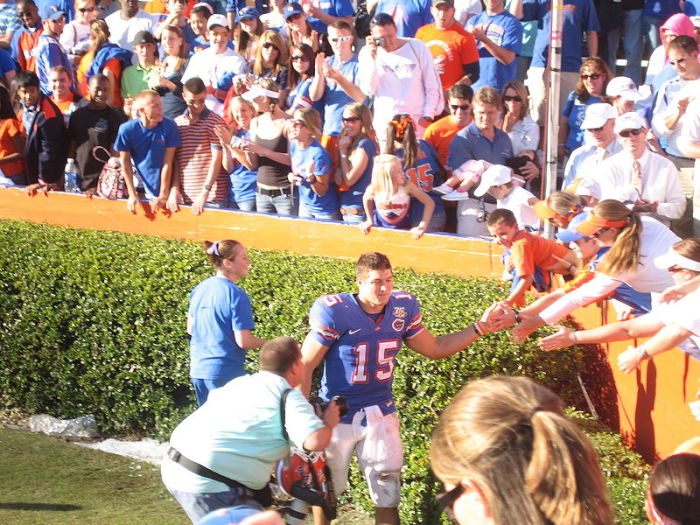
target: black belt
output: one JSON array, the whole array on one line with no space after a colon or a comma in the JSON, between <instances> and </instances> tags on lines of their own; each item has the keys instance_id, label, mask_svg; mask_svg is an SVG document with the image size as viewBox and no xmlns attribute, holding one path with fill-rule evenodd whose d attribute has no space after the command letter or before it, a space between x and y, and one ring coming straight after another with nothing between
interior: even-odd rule
<instances>
[{"instance_id":1,"label":"black belt","mask_svg":"<svg viewBox=\"0 0 700 525\"><path fill-rule=\"evenodd\" d=\"M202 465L191 460L183 455L175 449L171 447L168 452L168 457L188 470L198 475L223 483L232 488L242 491L243 495L260 503L264 507L271 505L271 493L268 485L259 490L252 489L237 481L217 473Z\"/></svg>"},{"instance_id":2,"label":"black belt","mask_svg":"<svg viewBox=\"0 0 700 525\"><path fill-rule=\"evenodd\" d=\"M286 196L291 194L291 187L276 189L268 189L257 186L257 192L263 195L269 196L271 197Z\"/></svg>"}]
</instances>

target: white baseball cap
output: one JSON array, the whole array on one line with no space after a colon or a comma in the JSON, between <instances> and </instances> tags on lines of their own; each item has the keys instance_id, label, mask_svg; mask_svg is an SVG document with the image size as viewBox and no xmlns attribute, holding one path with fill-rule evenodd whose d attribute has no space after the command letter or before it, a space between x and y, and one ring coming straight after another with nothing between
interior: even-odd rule
<instances>
[{"instance_id":1,"label":"white baseball cap","mask_svg":"<svg viewBox=\"0 0 700 525\"><path fill-rule=\"evenodd\" d=\"M609 82L606 89L606 95L614 97L622 97L623 99L636 102L642 99L643 97L639 92L636 85L633 80L628 77L621 76L611 79Z\"/></svg>"},{"instance_id":2,"label":"white baseball cap","mask_svg":"<svg viewBox=\"0 0 700 525\"><path fill-rule=\"evenodd\" d=\"M474 195L477 197L481 197L493 186L509 183L512 179L512 171L509 167L501 165L492 165L482 173L479 186L474 191Z\"/></svg>"},{"instance_id":3,"label":"white baseball cap","mask_svg":"<svg viewBox=\"0 0 700 525\"><path fill-rule=\"evenodd\" d=\"M597 129L602 127L610 119L615 118L615 112L612 106L606 103L595 103L587 106L584 119L581 125L581 129Z\"/></svg>"},{"instance_id":4,"label":"white baseball cap","mask_svg":"<svg viewBox=\"0 0 700 525\"><path fill-rule=\"evenodd\" d=\"M670 268L674 266L694 271L700 271L700 262L687 258L676 251L675 249L671 248L668 252L655 258L655 263L662 268Z\"/></svg>"},{"instance_id":5,"label":"white baseball cap","mask_svg":"<svg viewBox=\"0 0 700 525\"><path fill-rule=\"evenodd\" d=\"M209 17L207 21L207 28L210 29L216 26L220 26L230 30L227 19L224 15L218 14L214 14Z\"/></svg>"},{"instance_id":6,"label":"white baseball cap","mask_svg":"<svg viewBox=\"0 0 700 525\"><path fill-rule=\"evenodd\" d=\"M649 129L646 120L636 112L627 112L617 117L614 130L617 135L622 131L629 129L639 129L644 128Z\"/></svg>"}]
</instances>

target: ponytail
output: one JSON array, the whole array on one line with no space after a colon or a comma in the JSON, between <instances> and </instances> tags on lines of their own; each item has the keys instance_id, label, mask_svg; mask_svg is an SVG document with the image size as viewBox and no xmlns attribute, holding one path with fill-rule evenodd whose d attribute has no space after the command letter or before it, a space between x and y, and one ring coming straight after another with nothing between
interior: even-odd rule
<instances>
[{"instance_id":1,"label":"ponytail","mask_svg":"<svg viewBox=\"0 0 700 525\"><path fill-rule=\"evenodd\" d=\"M234 260L238 246L242 246L241 243L235 240L227 239L229 240L223 240L211 242L209 241L203 241L202 246L214 268L218 270L223 267L223 262L225 259Z\"/></svg>"},{"instance_id":2,"label":"ponytail","mask_svg":"<svg viewBox=\"0 0 700 525\"><path fill-rule=\"evenodd\" d=\"M643 228L641 217L627 208L624 203L614 200L603 200L592 209L591 214L596 217L612 221L628 220L628 224L622 228L609 252L605 256L597 268L600 272L612 276L635 270L640 262L641 234Z\"/></svg>"}]
</instances>

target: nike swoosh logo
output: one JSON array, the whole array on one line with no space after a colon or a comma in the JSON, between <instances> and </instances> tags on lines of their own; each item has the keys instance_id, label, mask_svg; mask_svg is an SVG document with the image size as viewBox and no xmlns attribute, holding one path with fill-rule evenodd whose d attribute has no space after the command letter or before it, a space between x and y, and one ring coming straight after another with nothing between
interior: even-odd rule
<instances>
[{"instance_id":1,"label":"nike swoosh logo","mask_svg":"<svg viewBox=\"0 0 700 525\"><path fill-rule=\"evenodd\" d=\"M362 330L360 329L356 329L354 330L349 330L349 335L352 335Z\"/></svg>"}]
</instances>

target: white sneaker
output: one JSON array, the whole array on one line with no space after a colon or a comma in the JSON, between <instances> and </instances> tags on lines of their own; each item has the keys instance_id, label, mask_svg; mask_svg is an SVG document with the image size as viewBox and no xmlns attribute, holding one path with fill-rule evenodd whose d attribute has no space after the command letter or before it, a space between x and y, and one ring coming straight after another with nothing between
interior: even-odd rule
<instances>
[{"instance_id":1,"label":"white sneaker","mask_svg":"<svg viewBox=\"0 0 700 525\"><path fill-rule=\"evenodd\" d=\"M448 201L457 201L466 200L470 198L469 192L463 191L454 190L447 194L442 196L442 199Z\"/></svg>"},{"instance_id":2,"label":"white sneaker","mask_svg":"<svg viewBox=\"0 0 700 525\"><path fill-rule=\"evenodd\" d=\"M445 195L450 193L455 190L454 189L446 183L444 183L439 186L433 188L432 191L441 195Z\"/></svg>"}]
</instances>

